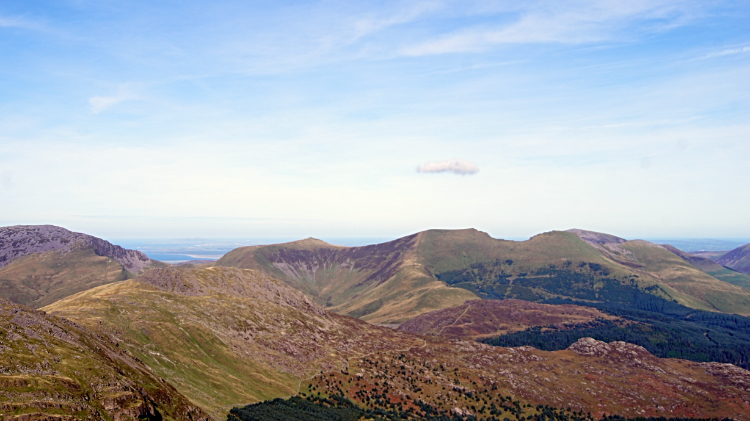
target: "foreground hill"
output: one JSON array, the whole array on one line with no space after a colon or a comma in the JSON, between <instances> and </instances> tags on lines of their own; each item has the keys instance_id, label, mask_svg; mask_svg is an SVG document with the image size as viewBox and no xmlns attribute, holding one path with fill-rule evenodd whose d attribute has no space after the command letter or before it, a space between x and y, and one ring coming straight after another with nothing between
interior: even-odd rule
<instances>
[{"instance_id":1,"label":"foreground hill","mask_svg":"<svg viewBox=\"0 0 750 421\"><path fill-rule=\"evenodd\" d=\"M623 342L606 343L587 338L580 340L564 351L546 352L529 347L515 348L499 348L473 342L455 341L447 342L428 337L425 344L406 351L386 352L351 360L348 371L323 373L304 383L300 394L315 397L344 396L360 407L385 411L411 411L422 416L444 414L448 420L455 416L492 420L510 419L525 420L532 416L551 412L552 407L564 417L540 419L592 419L599 419L605 414L632 417L677 417L750 419L750 372L728 364L690 362L682 360L657 358L641 347Z\"/></svg>"},{"instance_id":2,"label":"foreground hill","mask_svg":"<svg viewBox=\"0 0 750 421\"><path fill-rule=\"evenodd\" d=\"M229 268L186 269L164 268L149 271L135 279L102 286L80 293L45 307L46 311L69 318L102 335L110 335L118 340L120 348L129 350L187 397L218 419L223 418L232 406L296 394L300 380L322 371L345 369L349 358L379 351L398 349L421 343L420 339L390 329L374 326L353 318L326 312L297 290L255 271Z\"/></svg>"},{"instance_id":3,"label":"foreground hill","mask_svg":"<svg viewBox=\"0 0 750 421\"><path fill-rule=\"evenodd\" d=\"M748 244L730 251L717 258L716 262L723 265L745 274L750 274L750 244Z\"/></svg>"},{"instance_id":4,"label":"foreground hill","mask_svg":"<svg viewBox=\"0 0 750 421\"><path fill-rule=\"evenodd\" d=\"M387 243L363 247L338 247L313 239L277 245L238 248L224 256L214 265L255 269L277 278L308 294L332 310L375 323L401 323L420 314L461 304L469 299L482 298L502 299L515 298L531 301L542 301L566 299L594 302L613 302L635 305L644 302L674 302L697 309L750 315L750 291L711 276L664 247L638 240L629 241L610 235L581 230L555 231L538 235L527 241L508 241L495 239L480 231L469 230L428 230Z\"/></svg>"},{"instance_id":5,"label":"foreground hill","mask_svg":"<svg viewBox=\"0 0 750 421\"><path fill-rule=\"evenodd\" d=\"M3 419L26 420L71 420L76 419L99 420L161 419L172 420L207 420L208 416L167 383L157 376L136 358L105 337L90 334L80 326L69 321L21 306L5 300L0 300L0 415L5 415Z\"/></svg>"},{"instance_id":6,"label":"foreground hill","mask_svg":"<svg viewBox=\"0 0 750 421\"><path fill-rule=\"evenodd\" d=\"M399 330L422 335L439 336L454 339L477 339L493 337L537 327L545 326L570 327L587 324L594 321L611 320L619 320L619 317L612 316L593 308L573 305L556 305L542 304L513 299L504 300L470 300L460 306L438 310L420 315L399 326Z\"/></svg>"},{"instance_id":7,"label":"foreground hill","mask_svg":"<svg viewBox=\"0 0 750 421\"><path fill-rule=\"evenodd\" d=\"M124 249L99 238L69 231L63 228L49 225L39 226L13 226L0 228L0 297L31 307L38 308L70 295L95 286L131 278L145 269L160 264L151 260L142 252Z\"/></svg>"}]
</instances>

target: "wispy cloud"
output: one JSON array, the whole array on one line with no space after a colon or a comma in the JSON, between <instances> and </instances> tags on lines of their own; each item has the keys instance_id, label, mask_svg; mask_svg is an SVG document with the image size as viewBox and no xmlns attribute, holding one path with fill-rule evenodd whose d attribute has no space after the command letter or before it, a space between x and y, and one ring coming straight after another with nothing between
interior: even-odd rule
<instances>
[{"instance_id":1,"label":"wispy cloud","mask_svg":"<svg viewBox=\"0 0 750 421\"><path fill-rule=\"evenodd\" d=\"M417 172L422 173L440 173L449 172L461 175L469 175L478 173L479 169L477 165L469 161L456 159L450 159L452 160L438 161L431 161L417 167Z\"/></svg>"},{"instance_id":2,"label":"wispy cloud","mask_svg":"<svg viewBox=\"0 0 750 421\"><path fill-rule=\"evenodd\" d=\"M0 16L0 28L16 28L32 30L43 30L45 29L44 25L39 24L39 23L22 18L18 17L6 16Z\"/></svg>"},{"instance_id":3,"label":"wispy cloud","mask_svg":"<svg viewBox=\"0 0 750 421\"><path fill-rule=\"evenodd\" d=\"M125 101L138 99L138 96L133 93L129 90L123 87L120 87L119 92L113 96L94 96L89 99L89 104L91 105L92 113L97 114L115 105Z\"/></svg>"},{"instance_id":4,"label":"wispy cloud","mask_svg":"<svg viewBox=\"0 0 750 421\"><path fill-rule=\"evenodd\" d=\"M484 51L495 45L504 44L548 43L581 44L616 39L622 31L637 23L641 31L659 31L686 24L694 11L683 2L675 1L664 1L646 2L642 1L624 2L600 1L593 0L574 2L531 2L527 8L512 11L520 17L511 23L463 28L452 33L446 34L424 42L402 48L399 53L406 56L419 56L451 53Z\"/></svg>"},{"instance_id":5,"label":"wispy cloud","mask_svg":"<svg viewBox=\"0 0 750 421\"><path fill-rule=\"evenodd\" d=\"M710 53L704 56L704 58L722 57L723 56L740 54L750 52L750 46L732 49L726 49L721 51Z\"/></svg>"}]
</instances>

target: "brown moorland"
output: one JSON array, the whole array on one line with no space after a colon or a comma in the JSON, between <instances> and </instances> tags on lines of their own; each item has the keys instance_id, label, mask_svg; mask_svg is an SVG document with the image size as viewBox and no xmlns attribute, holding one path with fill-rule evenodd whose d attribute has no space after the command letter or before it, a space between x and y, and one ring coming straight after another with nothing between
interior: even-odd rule
<instances>
[{"instance_id":1,"label":"brown moorland","mask_svg":"<svg viewBox=\"0 0 750 421\"><path fill-rule=\"evenodd\" d=\"M618 320L619 318L602 312L594 308L571 305L553 305L536 303L514 299L504 300L470 300L459 306L426 313L412 319L399 326L399 330L421 335L440 336L451 339L473 340L498 336L538 326L555 326L559 328L587 323L596 320Z\"/></svg>"},{"instance_id":2,"label":"brown moorland","mask_svg":"<svg viewBox=\"0 0 750 421\"><path fill-rule=\"evenodd\" d=\"M683 360L657 358L641 347L623 342L604 343L588 338L581 339L567 350L551 352L540 351L530 347L500 348L468 341L444 341L428 337L425 344L405 352L382 352L350 361L348 370L321 374L303 384L302 394L306 396L325 396L343 395L364 408L411 408L419 414L421 401L450 415L475 416L481 420L493 417L518 419L540 413L540 406L548 405L571 412L590 413L597 419L606 414L630 417L674 417L750 419L750 372L729 364L691 362Z\"/></svg>"}]
</instances>

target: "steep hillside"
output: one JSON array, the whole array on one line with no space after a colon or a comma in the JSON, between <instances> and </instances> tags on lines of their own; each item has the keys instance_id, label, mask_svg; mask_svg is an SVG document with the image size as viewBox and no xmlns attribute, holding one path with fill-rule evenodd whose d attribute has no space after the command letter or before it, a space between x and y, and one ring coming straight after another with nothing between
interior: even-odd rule
<instances>
[{"instance_id":1,"label":"steep hillside","mask_svg":"<svg viewBox=\"0 0 750 421\"><path fill-rule=\"evenodd\" d=\"M133 420L137 419L160 420L207 420L208 416L162 379L155 375L139 360L106 337L91 334L72 322L21 306L5 300L0 300L0 414L6 420Z\"/></svg>"},{"instance_id":2,"label":"steep hillside","mask_svg":"<svg viewBox=\"0 0 750 421\"><path fill-rule=\"evenodd\" d=\"M141 272L146 268L160 265L138 251L127 250L101 239L84 234L72 232L62 228L48 225L41 226L13 226L0 228L0 297L25 305L38 308L75 293L100 285L130 278Z\"/></svg>"},{"instance_id":3,"label":"steep hillside","mask_svg":"<svg viewBox=\"0 0 750 421\"><path fill-rule=\"evenodd\" d=\"M723 265L745 274L750 274L750 244L748 244L730 251L715 260L716 262Z\"/></svg>"},{"instance_id":4,"label":"steep hillside","mask_svg":"<svg viewBox=\"0 0 750 421\"><path fill-rule=\"evenodd\" d=\"M374 326L353 318L326 312L297 290L252 270L213 267L205 269L189 269L167 268L148 271L138 278L95 288L72 296L46 307L46 311L64 316L94 331L117 338L121 348L133 353L195 403L218 419L225 417L231 406L295 394L300 380L323 370L342 370L349 358L379 351L398 349L419 343L419 339L385 328Z\"/></svg>"},{"instance_id":5,"label":"steep hillside","mask_svg":"<svg viewBox=\"0 0 750 421\"><path fill-rule=\"evenodd\" d=\"M241 247L228 253L214 264L220 267L234 267L258 270L283 281L315 298L317 302L337 312L377 323L397 323L427 311L458 305L469 299L477 298L474 294L462 289L448 287L443 283L431 276L417 260L416 252L422 234L416 234L386 243L361 247L341 247L328 244L319 240L309 239L290 243L267 246Z\"/></svg>"},{"instance_id":6,"label":"steep hillside","mask_svg":"<svg viewBox=\"0 0 750 421\"><path fill-rule=\"evenodd\" d=\"M667 249L680 257L695 267L715 278L728 283L739 286L750 291L750 276L727 267L713 261L713 260L690 253L686 253L670 245L662 245Z\"/></svg>"},{"instance_id":7,"label":"steep hillside","mask_svg":"<svg viewBox=\"0 0 750 421\"><path fill-rule=\"evenodd\" d=\"M477 339L491 337L524 330L532 327L553 325L559 327L580 325L597 320L617 320L618 318L592 308L573 305L556 305L542 304L513 299L505 300L470 300L460 306L429 312L416 317L399 326L399 330L421 335L440 336L453 339Z\"/></svg>"},{"instance_id":8,"label":"steep hillside","mask_svg":"<svg viewBox=\"0 0 750 421\"><path fill-rule=\"evenodd\" d=\"M750 372L728 364L700 363L655 357L639 346L621 342L605 343L588 338L580 340L564 351L546 352L529 347L513 348L499 348L473 342L449 341L427 338L425 344L406 351L386 352L351 360L348 370L321 374L304 383L300 393L304 396L323 397L342 395L363 408L402 412L410 410L423 416L428 414L465 417L471 415L483 420L504 419L526 420L553 407L561 409L568 417L540 419L571 419L574 414L583 419L589 411L596 420L607 414L616 414L628 417L692 417L701 418L726 417L738 420L750 420Z\"/></svg>"}]
</instances>

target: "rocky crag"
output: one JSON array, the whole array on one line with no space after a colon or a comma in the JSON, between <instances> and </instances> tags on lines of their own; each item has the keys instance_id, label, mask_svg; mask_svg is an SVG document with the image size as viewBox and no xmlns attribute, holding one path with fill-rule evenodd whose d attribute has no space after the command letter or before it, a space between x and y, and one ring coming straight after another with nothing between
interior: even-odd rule
<instances>
[{"instance_id":1,"label":"rocky crag","mask_svg":"<svg viewBox=\"0 0 750 421\"><path fill-rule=\"evenodd\" d=\"M0 268L8 265L15 260L30 254L57 251L64 254L91 247L97 255L109 257L114 260L131 273L138 273L151 264L150 260L142 251L128 250L98 238L85 234L73 232L63 228L51 225L21 225L0 228Z\"/></svg>"}]
</instances>

